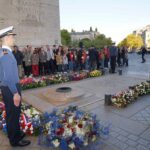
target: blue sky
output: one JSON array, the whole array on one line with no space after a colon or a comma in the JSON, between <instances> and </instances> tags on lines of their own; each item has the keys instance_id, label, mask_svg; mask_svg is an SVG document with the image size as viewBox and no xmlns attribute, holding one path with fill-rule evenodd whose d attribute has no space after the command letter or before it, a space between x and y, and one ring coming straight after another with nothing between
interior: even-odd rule
<instances>
[{"instance_id":1,"label":"blue sky","mask_svg":"<svg viewBox=\"0 0 150 150\"><path fill-rule=\"evenodd\" d=\"M61 29L68 29L70 32L72 28L76 31L88 30L92 25L93 29L96 27L98 28L99 32L104 34L108 37L111 37L113 41L116 41L117 43L124 38L129 34L132 33L133 30L138 29L147 25L150 24L150 0L60 0L60 15Z\"/></svg>"}]
</instances>

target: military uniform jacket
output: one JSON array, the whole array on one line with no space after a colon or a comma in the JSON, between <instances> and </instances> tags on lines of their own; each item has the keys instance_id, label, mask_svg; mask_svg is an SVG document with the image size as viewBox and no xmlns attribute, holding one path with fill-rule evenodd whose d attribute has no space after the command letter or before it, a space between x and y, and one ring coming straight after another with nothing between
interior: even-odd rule
<instances>
[{"instance_id":1,"label":"military uniform jacket","mask_svg":"<svg viewBox=\"0 0 150 150\"><path fill-rule=\"evenodd\" d=\"M7 86L10 90L12 94L16 93L18 92L16 86L17 83L19 83L19 79L18 72L17 63L15 58L11 51L10 51L7 49L2 49L1 47L0 52L0 87L5 86Z\"/></svg>"}]
</instances>

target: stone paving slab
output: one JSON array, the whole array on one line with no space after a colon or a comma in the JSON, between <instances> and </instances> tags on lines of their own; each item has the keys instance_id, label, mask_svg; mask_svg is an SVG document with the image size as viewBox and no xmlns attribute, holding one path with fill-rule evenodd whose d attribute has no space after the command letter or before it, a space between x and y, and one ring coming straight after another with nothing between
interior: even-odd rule
<instances>
[{"instance_id":1,"label":"stone paving slab","mask_svg":"<svg viewBox=\"0 0 150 150\"><path fill-rule=\"evenodd\" d=\"M131 117L131 119L144 124L150 126L150 106L149 106L144 109L140 111Z\"/></svg>"},{"instance_id":2,"label":"stone paving slab","mask_svg":"<svg viewBox=\"0 0 150 150\"><path fill-rule=\"evenodd\" d=\"M114 113L112 113L112 109L114 108L110 107L107 107L103 105L100 105L96 104L96 108L95 108L90 111L97 114L99 119L106 121L108 121L113 124L116 125L121 128L126 129L132 133L136 133L134 134L138 135L144 132L148 127L148 125L144 125L130 119L119 115ZM85 107L84 110L88 110L88 108L86 109Z\"/></svg>"}]
</instances>

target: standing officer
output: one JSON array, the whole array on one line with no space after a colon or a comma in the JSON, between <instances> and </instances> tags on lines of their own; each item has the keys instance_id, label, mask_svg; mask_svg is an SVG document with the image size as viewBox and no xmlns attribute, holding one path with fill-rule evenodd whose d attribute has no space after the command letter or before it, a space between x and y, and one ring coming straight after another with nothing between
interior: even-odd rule
<instances>
[{"instance_id":1,"label":"standing officer","mask_svg":"<svg viewBox=\"0 0 150 150\"><path fill-rule=\"evenodd\" d=\"M6 120L8 137L11 145L14 146L26 146L30 144L30 141L26 140L23 140L25 134L20 131L20 126L19 121L21 110L21 92L19 84L19 80L18 73L17 63L13 54L12 55L12 51L11 47L14 46L14 39L13 26L0 30L0 38L2 43L2 47L0 50L0 86L3 98L5 104L6 112Z\"/></svg>"},{"instance_id":2,"label":"standing officer","mask_svg":"<svg viewBox=\"0 0 150 150\"><path fill-rule=\"evenodd\" d=\"M111 69L111 73L115 73L116 64L117 52L118 54L117 50L118 52L116 45L115 47L115 42L113 42L111 47L110 48L110 63Z\"/></svg>"}]
</instances>

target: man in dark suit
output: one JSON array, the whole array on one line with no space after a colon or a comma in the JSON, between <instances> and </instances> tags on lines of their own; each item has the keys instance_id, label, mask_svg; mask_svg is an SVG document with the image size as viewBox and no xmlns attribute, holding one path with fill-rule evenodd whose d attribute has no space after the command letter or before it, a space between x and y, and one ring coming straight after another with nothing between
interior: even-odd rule
<instances>
[{"instance_id":1,"label":"man in dark suit","mask_svg":"<svg viewBox=\"0 0 150 150\"><path fill-rule=\"evenodd\" d=\"M115 42L111 43L113 44L110 48L110 63L111 69L111 73L115 73L116 64L116 60L118 51L116 45L115 47Z\"/></svg>"},{"instance_id":2,"label":"man in dark suit","mask_svg":"<svg viewBox=\"0 0 150 150\"><path fill-rule=\"evenodd\" d=\"M20 126L19 122L21 110L21 91L19 83L19 78L17 64L16 60L12 52L12 51L11 47L14 46L14 39L13 26L0 30L0 38L2 42L2 47L0 50L0 87L5 105L6 111L6 120L7 130L9 141L12 146L26 146L30 144L30 141L26 140L23 140L23 139L25 135L24 133L20 131Z\"/></svg>"}]
</instances>

